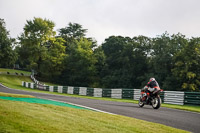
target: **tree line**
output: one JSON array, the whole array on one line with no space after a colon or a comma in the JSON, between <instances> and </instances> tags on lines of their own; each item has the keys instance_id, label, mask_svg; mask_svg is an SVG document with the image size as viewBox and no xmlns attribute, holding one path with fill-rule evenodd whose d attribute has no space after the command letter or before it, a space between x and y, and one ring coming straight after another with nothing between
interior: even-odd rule
<instances>
[{"instance_id":1,"label":"tree line","mask_svg":"<svg viewBox=\"0 0 200 133\"><path fill-rule=\"evenodd\" d=\"M152 38L144 36L125 37L121 36L108 36L102 44L98 46L96 40L86 36L87 30L82 27L82 25L75 23L70 23L65 27L60 29L56 32L54 29L55 23L47 19L35 18L32 20L27 20L22 33L19 37L14 39L9 36L9 33L6 29L4 20L0 18L0 67L12 68L14 64L19 64L19 67L30 71L34 70L38 79L42 81L48 81L63 85L74 86L96 87L107 88L141 88L147 83L150 77L155 77L161 87L165 90L194 91L200 91L200 38L196 37L188 38L180 33L171 35L166 32L161 35Z\"/></svg>"}]
</instances>

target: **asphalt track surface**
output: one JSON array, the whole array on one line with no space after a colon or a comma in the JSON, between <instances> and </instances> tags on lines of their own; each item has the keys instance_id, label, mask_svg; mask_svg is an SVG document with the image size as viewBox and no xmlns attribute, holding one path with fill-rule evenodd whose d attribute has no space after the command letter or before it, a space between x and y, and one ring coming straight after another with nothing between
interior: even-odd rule
<instances>
[{"instance_id":1,"label":"asphalt track surface","mask_svg":"<svg viewBox=\"0 0 200 133\"><path fill-rule=\"evenodd\" d=\"M137 104L128 103L120 102L107 101L90 99L81 98L66 96L55 95L42 93L34 92L23 91L19 90L6 88L4 87L0 84L0 92L19 94L32 95L38 98L46 99L50 99L59 101L81 105L89 107L108 112L115 114L131 117L135 118L152 122L158 123L177 128L185 130L196 133L200 133L200 113L198 113L173 109L162 107L157 110L153 109L151 106L147 105L142 108L139 108Z\"/></svg>"}]
</instances>

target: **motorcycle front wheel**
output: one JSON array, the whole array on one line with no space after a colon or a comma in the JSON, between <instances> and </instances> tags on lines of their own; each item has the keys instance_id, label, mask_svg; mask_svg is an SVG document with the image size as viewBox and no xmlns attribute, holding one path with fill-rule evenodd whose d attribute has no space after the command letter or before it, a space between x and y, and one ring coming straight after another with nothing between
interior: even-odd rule
<instances>
[{"instance_id":1,"label":"motorcycle front wheel","mask_svg":"<svg viewBox=\"0 0 200 133\"><path fill-rule=\"evenodd\" d=\"M151 103L152 101L152 106L155 110L156 109L160 108L161 104L161 100L160 97L155 97L157 98L152 99Z\"/></svg>"},{"instance_id":2,"label":"motorcycle front wheel","mask_svg":"<svg viewBox=\"0 0 200 133\"><path fill-rule=\"evenodd\" d=\"M140 96L139 101L138 103L139 107L143 107L144 105L143 101L142 103L142 98Z\"/></svg>"}]
</instances>

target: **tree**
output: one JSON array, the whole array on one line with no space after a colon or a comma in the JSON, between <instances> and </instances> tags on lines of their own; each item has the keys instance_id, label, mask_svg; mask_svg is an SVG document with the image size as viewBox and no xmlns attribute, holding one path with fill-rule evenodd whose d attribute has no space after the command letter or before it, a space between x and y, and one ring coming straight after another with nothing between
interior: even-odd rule
<instances>
[{"instance_id":1,"label":"tree","mask_svg":"<svg viewBox=\"0 0 200 133\"><path fill-rule=\"evenodd\" d=\"M124 57L124 53L125 47L127 44L127 42L131 42L131 39L129 38L125 38L121 36L111 36L104 41L106 42L102 44L102 50L103 50L106 57L105 64L103 70L103 76L102 81L103 87L123 87L130 86L130 75L128 75L127 65L131 65L129 63L129 57Z\"/></svg>"},{"instance_id":2,"label":"tree","mask_svg":"<svg viewBox=\"0 0 200 133\"><path fill-rule=\"evenodd\" d=\"M95 81L95 77L96 71L95 66L96 60L94 55L93 48L96 44L97 43L90 38L86 38L86 34L87 30L82 28L82 25L75 23L69 23L68 26L59 30L59 36L63 38L66 41L64 45L66 46L66 57L64 60L64 64L65 68L61 75L59 79L59 82L66 85L87 86L92 85L93 87L93 82Z\"/></svg>"},{"instance_id":3,"label":"tree","mask_svg":"<svg viewBox=\"0 0 200 133\"><path fill-rule=\"evenodd\" d=\"M38 72L38 76L41 76L41 68L40 68L43 61L47 58L47 53L46 55L49 46L48 45L49 40L54 37L56 33L53 29L55 25L52 21L45 19L39 18L35 18L32 20L27 21L27 23L24 28L24 31L19 38L21 46L21 47L20 59L22 60L30 63L29 66L30 69L34 69ZM22 56L25 55L27 56ZM26 61L27 60L29 61Z\"/></svg>"},{"instance_id":4,"label":"tree","mask_svg":"<svg viewBox=\"0 0 200 133\"><path fill-rule=\"evenodd\" d=\"M61 72L64 68L64 59L66 55L65 52L65 46L63 45L65 42L66 41L62 39L64 38L57 37L59 38L51 38L48 43L48 49L47 53L46 58L43 62L41 66L41 68L42 78L48 80L52 82L56 82L57 78L60 76Z\"/></svg>"},{"instance_id":5,"label":"tree","mask_svg":"<svg viewBox=\"0 0 200 133\"><path fill-rule=\"evenodd\" d=\"M156 78L158 81L161 87L162 88L166 90L175 90L179 88L179 83L172 73L173 72L171 72L174 67L175 62L174 61L175 56L177 53L177 52L181 50L187 42L187 41L184 36L179 33L179 34L174 35L170 36L167 32L153 39L152 50L151 55L150 66L149 70L151 70L152 76Z\"/></svg>"},{"instance_id":6,"label":"tree","mask_svg":"<svg viewBox=\"0 0 200 133\"><path fill-rule=\"evenodd\" d=\"M94 39L90 38L86 38L86 37L87 29L83 29L82 25L81 25L77 23L71 23L71 22L68 24L69 25L64 28L59 29L59 36L63 38L66 41L65 46L67 46L66 53L70 51L68 51L68 46L74 43L74 41L78 40L78 42L81 38L85 38L88 39L87 40L92 42L91 48L94 48L96 45L96 41Z\"/></svg>"},{"instance_id":7,"label":"tree","mask_svg":"<svg viewBox=\"0 0 200 133\"><path fill-rule=\"evenodd\" d=\"M0 67L13 67L14 64L17 59L17 55L15 51L13 49L13 44L15 40L9 37L9 33L6 29L4 20L2 19L0 19Z\"/></svg>"},{"instance_id":8,"label":"tree","mask_svg":"<svg viewBox=\"0 0 200 133\"><path fill-rule=\"evenodd\" d=\"M104 53L104 51L103 51L101 46L100 46L94 50L94 56L96 59L97 60L95 64L96 72L96 74L94 82L94 87L102 87L102 82L101 78L102 79L104 75L104 69L105 65L106 57Z\"/></svg>"},{"instance_id":9,"label":"tree","mask_svg":"<svg viewBox=\"0 0 200 133\"><path fill-rule=\"evenodd\" d=\"M153 39L152 51L151 56L152 56L151 61L151 65L152 65L150 69L154 75L152 76L155 77L157 79L161 87L162 87L163 83L165 82L165 78L170 74L172 65L172 55L170 49L171 45L170 41L170 37L168 33L164 33L164 34Z\"/></svg>"},{"instance_id":10,"label":"tree","mask_svg":"<svg viewBox=\"0 0 200 133\"><path fill-rule=\"evenodd\" d=\"M134 37L133 40L134 45L133 50L133 55L134 59L133 61L133 65L132 67L134 71L133 72L132 83L134 84L132 85L133 87L142 88L147 83L148 79L152 76L151 65L151 56L150 56L153 50L152 49L152 39L145 36L137 36L139 37Z\"/></svg>"},{"instance_id":11,"label":"tree","mask_svg":"<svg viewBox=\"0 0 200 133\"><path fill-rule=\"evenodd\" d=\"M166 90L182 90L181 84L182 84L180 80L178 80L176 76L173 73L173 69L176 67L175 64L176 61L175 61L177 54L178 53L183 49L188 42L188 39L185 38L185 36L179 33L177 34L175 34L171 36L170 37L169 45L167 51L166 49L166 53L170 53L168 54L169 56L169 62L168 66L169 66L167 74L164 74L168 76L166 76L164 81L163 82L163 88Z\"/></svg>"},{"instance_id":12,"label":"tree","mask_svg":"<svg viewBox=\"0 0 200 133\"><path fill-rule=\"evenodd\" d=\"M188 90L193 91L200 91L200 53L200 38L193 38L188 41L188 42L184 47L183 49L179 51L174 59L175 61L175 66L172 71L174 75L178 80L181 84L180 89L186 91Z\"/></svg>"},{"instance_id":13,"label":"tree","mask_svg":"<svg viewBox=\"0 0 200 133\"><path fill-rule=\"evenodd\" d=\"M86 38L82 38L79 40L75 40L74 43L68 46L69 51L70 51L67 55L64 62L65 64L65 68L60 78L60 81L62 84L76 86L87 86L92 85L96 71L95 66L96 61L92 48L91 49L92 42L87 40Z\"/></svg>"},{"instance_id":14,"label":"tree","mask_svg":"<svg viewBox=\"0 0 200 133\"><path fill-rule=\"evenodd\" d=\"M117 88L121 87L128 88L136 88L140 87L145 73L147 68L147 64L146 55L147 57L146 47L143 43L145 42L147 38L141 36L141 37L136 38L132 39L128 37L116 36L112 36L105 40L105 43L102 44L102 48L105 54L106 58L105 64L104 67L104 75L102 79L102 84L103 82L104 87L113 87Z\"/></svg>"},{"instance_id":15,"label":"tree","mask_svg":"<svg viewBox=\"0 0 200 133\"><path fill-rule=\"evenodd\" d=\"M71 40L79 40L83 37L85 37L87 30L88 29L84 29L81 27L83 26L77 23L71 23L71 21L68 25L68 27L62 28L59 30L59 35L63 37L65 39L67 40L65 41L71 42Z\"/></svg>"}]
</instances>

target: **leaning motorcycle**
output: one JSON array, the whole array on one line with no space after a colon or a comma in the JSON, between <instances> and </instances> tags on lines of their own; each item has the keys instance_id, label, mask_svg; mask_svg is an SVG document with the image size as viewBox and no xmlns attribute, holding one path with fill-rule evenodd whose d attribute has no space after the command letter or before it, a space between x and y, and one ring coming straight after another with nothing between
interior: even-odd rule
<instances>
[{"instance_id":1,"label":"leaning motorcycle","mask_svg":"<svg viewBox=\"0 0 200 133\"><path fill-rule=\"evenodd\" d=\"M141 95L139 99L139 104L138 102L139 107L143 107L145 105L150 105L155 109L156 109L160 108L161 104L160 92L164 91L162 90L158 87L154 87L156 88L149 88L147 94L144 90L143 88L141 91Z\"/></svg>"}]
</instances>

